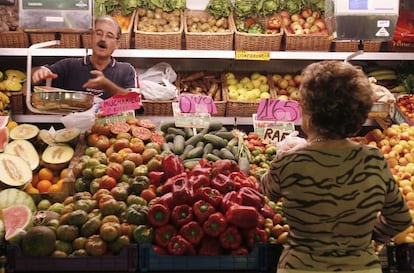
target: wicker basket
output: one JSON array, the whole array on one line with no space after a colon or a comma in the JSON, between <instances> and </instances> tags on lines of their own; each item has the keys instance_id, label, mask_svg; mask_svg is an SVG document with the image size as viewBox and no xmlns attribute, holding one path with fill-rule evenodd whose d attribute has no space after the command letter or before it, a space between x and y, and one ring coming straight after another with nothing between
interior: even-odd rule
<instances>
[{"instance_id":1,"label":"wicker basket","mask_svg":"<svg viewBox=\"0 0 414 273\"><path fill-rule=\"evenodd\" d=\"M175 99L173 100L160 101L148 100L144 100L146 99L142 100L142 104L144 109L144 113L145 115L164 116L173 116L173 114L172 103L177 101Z\"/></svg>"},{"instance_id":2,"label":"wicker basket","mask_svg":"<svg viewBox=\"0 0 414 273\"><path fill-rule=\"evenodd\" d=\"M285 33L285 50L288 51L330 51L331 42L327 34L295 34Z\"/></svg>"},{"instance_id":3,"label":"wicker basket","mask_svg":"<svg viewBox=\"0 0 414 273\"><path fill-rule=\"evenodd\" d=\"M183 13L181 10L180 15L180 27L178 31L174 32L151 32L138 30L137 28L139 20L139 15L138 12L135 16L134 24L135 42L135 48L140 49L182 49L183 22Z\"/></svg>"},{"instance_id":4,"label":"wicker basket","mask_svg":"<svg viewBox=\"0 0 414 273\"><path fill-rule=\"evenodd\" d=\"M201 10L185 10L183 24L184 24L185 44L186 49L191 50L233 50L234 31L234 27L231 21L231 16L228 17L229 23L229 31L217 33L218 32L192 32L188 31L187 23L186 19L195 16L199 18L206 18L211 15L207 11Z\"/></svg>"},{"instance_id":5,"label":"wicker basket","mask_svg":"<svg viewBox=\"0 0 414 273\"><path fill-rule=\"evenodd\" d=\"M340 52L353 52L358 51L358 49L359 41L334 41L333 44L333 51ZM382 42L380 41L363 41L363 48L364 52L379 52L381 49Z\"/></svg>"},{"instance_id":6,"label":"wicker basket","mask_svg":"<svg viewBox=\"0 0 414 273\"><path fill-rule=\"evenodd\" d=\"M52 46L50 47L57 48L80 48L81 42L81 40L80 33L59 33L60 35L60 44L58 45ZM30 40L30 44L34 44L48 41L55 40L56 38L56 34L57 33L48 31L38 31L28 32L28 33Z\"/></svg>"},{"instance_id":7,"label":"wicker basket","mask_svg":"<svg viewBox=\"0 0 414 273\"><path fill-rule=\"evenodd\" d=\"M235 50L260 51L278 51L281 49L281 45L283 36L283 29L280 33L270 34L258 34L246 33L238 31L235 25L236 19L237 19L234 14L231 21L235 30L235 40L234 44ZM264 25L267 25L267 21L269 20L270 16L264 17L257 18L257 21Z\"/></svg>"},{"instance_id":8,"label":"wicker basket","mask_svg":"<svg viewBox=\"0 0 414 273\"><path fill-rule=\"evenodd\" d=\"M388 51L395 52L414 52L414 43L405 42L395 41L391 41L387 43L387 45Z\"/></svg>"},{"instance_id":9,"label":"wicker basket","mask_svg":"<svg viewBox=\"0 0 414 273\"><path fill-rule=\"evenodd\" d=\"M10 97L10 105L11 113L14 114L24 114L25 112L26 105L25 104L25 98L22 91L18 91L20 92L10 92L11 96Z\"/></svg>"},{"instance_id":10,"label":"wicker basket","mask_svg":"<svg viewBox=\"0 0 414 273\"><path fill-rule=\"evenodd\" d=\"M218 81L218 88L217 92L221 92L221 99L219 100L215 100L214 103L216 107L217 113L211 115L214 116L225 116L226 106L226 101L224 97L224 94L222 84L222 77L220 73L218 76L216 72L204 72L204 74L203 78L198 81L200 81L200 85L205 85L205 89L209 88L208 82L207 78L214 77L214 81ZM179 73L176 84L176 85L179 92L180 93L184 91L182 90L186 88L181 80L186 75L188 75L188 73ZM197 82L193 85L198 86ZM191 72L194 73L198 73L196 72Z\"/></svg>"},{"instance_id":11,"label":"wicker basket","mask_svg":"<svg viewBox=\"0 0 414 273\"><path fill-rule=\"evenodd\" d=\"M257 112L260 101L244 101L234 100L229 98L229 92L227 84L225 78L225 74L222 75L223 96L226 103L226 116L237 117L250 117ZM270 80L271 80L269 75L267 75L268 82L270 89L271 98L276 98L276 93L271 84L270 85ZM244 76L250 76L250 74L241 74L236 74L236 78L239 80Z\"/></svg>"},{"instance_id":12,"label":"wicker basket","mask_svg":"<svg viewBox=\"0 0 414 273\"><path fill-rule=\"evenodd\" d=\"M133 18L135 17L136 10L134 10L134 11L131 15L131 20L127 30L122 32L121 35L121 43L119 48L122 49L130 49L131 47L131 41L132 41L131 37L132 33L132 29L134 22ZM88 33L83 33L81 34L82 46L84 48L92 48L92 32L86 32Z\"/></svg>"},{"instance_id":13,"label":"wicker basket","mask_svg":"<svg viewBox=\"0 0 414 273\"><path fill-rule=\"evenodd\" d=\"M0 48L27 48L29 45L29 39L28 34L22 31L6 31L0 33Z\"/></svg>"}]
</instances>

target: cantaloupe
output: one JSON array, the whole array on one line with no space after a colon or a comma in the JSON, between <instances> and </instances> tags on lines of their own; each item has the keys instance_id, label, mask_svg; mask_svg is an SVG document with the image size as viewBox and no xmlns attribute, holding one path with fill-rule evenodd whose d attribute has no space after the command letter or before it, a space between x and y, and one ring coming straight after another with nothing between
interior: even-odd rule
<instances>
[{"instance_id":1,"label":"cantaloupe","mask_svg":"<svg viewBox=\"0 0 414 273\"><path fill-rule=\"evenodd\" d=\"M37 136L38 133L40 129L36 125L23 123L18 125L11 130L10 129L9 135L11 139L21 139L30 140Z\"/></svg>"},{"instance_id":2,"label":"cantaloupe","mask_svg":"<svg viewBox=\"0 0 414 273\"><path fill-rule=\"evenodd\" d=\"M20 140L14 140L7 144L4 150L5 153L17 155L18 156L25 160L29 165L31 169L31 170L35 170L39 165L40 160L39 155L32 143L30 141L22 139L18 139Z\"/></svg>"},{"instance_id":3,"label":"cantaloupe","mask_svg":"<svg viewBox=\"0 0 414 273\"><path fill-rule=\"evenodd\" d=\"M11 154L5 153L0 153L0 182L4 184L7 187L23 187L30 183L33 177L32 169L26 160L25 160L19 156Z\"/></svg>"},{"instance_id":4,"label":"cantaloupe","mask_svg":"<svg viewBox=\"0 0 414 273\"><path fill-rule=\"evenodd\" d=\"M58 144L60 145L55 145L49 146L44 150L41 156L42 164L42 165L54 170L60 170L67 167L69 164L74 155L74 150L71 146L64 144Z\"/></svg>"}]
</instances>

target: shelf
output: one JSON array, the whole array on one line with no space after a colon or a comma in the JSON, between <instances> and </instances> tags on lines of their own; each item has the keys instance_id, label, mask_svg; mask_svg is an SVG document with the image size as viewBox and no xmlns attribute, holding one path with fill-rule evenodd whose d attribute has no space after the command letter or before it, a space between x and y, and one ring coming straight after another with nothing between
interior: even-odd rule
<instances>
[{"instance_id":1,"label":"shelf","mask_svg":"<svg viewBox=\"0 0 414 273\"><path fill-rule=\"evenodd\" d=\"M126 49L117 49L113 55L114 57L129 58L151 58L204 59L235 59L235 51L221 50L176 50ZM333 52L283 51L272 51L270 54L270 60L324 60L328 59L333 60L344 60L350 56L353 52ZM30 54L34 57L51 57L84 56L91 53L91 49L69 48L42 48L40 49L32 49ZM388 60L392 61L409 60L414 60L414 52L365 52L357 56L352 60ZM28 55L28 48L1 48L0 52L0 56L19 56L24 57Z\"/></svg>"}]
</instances>

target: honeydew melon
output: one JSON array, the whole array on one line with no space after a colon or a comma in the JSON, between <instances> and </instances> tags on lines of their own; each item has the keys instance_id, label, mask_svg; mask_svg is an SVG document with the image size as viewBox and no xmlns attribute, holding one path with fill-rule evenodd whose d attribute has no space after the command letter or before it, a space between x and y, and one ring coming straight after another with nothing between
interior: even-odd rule
<instances>
[{"instance_id":1,"label":"honeydew melon","mask_svg":"<svg viewBox=\"0 0 414 273\"><path fill-rule=\"evenodd\" d=\"M40 129L36 125L23 123L18 125L17 126L10 130L9 134L11 139L23 139L28 140L32 139L38 135Z\"/></svg>"},{"instance_id":2,"label":"honeydew melon","mask_svg":"<svg viewBox=\"0 0 414 273\"><path fill-rule=\"evenodd\" d=\"M68 166L70 162L74 155L74 150L71 146L64 144L60 144L58 145L48 146L43 152L41 156L42 164L43 165L50 168L54 170L60 170Z\"/></svg>"},{"instance_id":3,"label":"honeydew melon","mask_svg":"<svg viewBox=\"0 0 414 273\"><path fill-rule=\"evenodd\" d=\"M26 160L25 160L19 156L11 154L5 153L0 153L0 181L7 187L24 187L28 183L30 183L33 177L32 169Z\"/></svg>"},{"instance_id":4,"label":"honeydew melon","mask_svg":"<svg viewBox=\"0 0 414 273\"><path fill-rule=\"evenodd\" d=\"M39 165L40 161L39 155L38 153L31 142L27 140L21 139L17 140L14 140L7 144L4 150L5 153L17 155L18 156L25 160L29 165L31 169L31 170L35 170Z\"/></svg>"}]
</instances>

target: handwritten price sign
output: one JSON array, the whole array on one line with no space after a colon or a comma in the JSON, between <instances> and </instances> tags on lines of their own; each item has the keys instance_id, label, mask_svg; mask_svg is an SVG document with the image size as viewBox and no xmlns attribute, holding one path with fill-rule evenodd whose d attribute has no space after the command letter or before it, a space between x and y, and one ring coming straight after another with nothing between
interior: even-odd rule
<instances>
[{"instance_id":1,"label":"handwritten price sign","mask_svg":"<svg viewBox=\"0 0 414 273\"><path fill-rule=\"evenodd\" d=\"M181 113L199 113L201 112L213 114L217 113L217 109L214 101L212 97L208 96L192 94L183 94L178 96L178 101Z\"/></svg>"},{"instance_id":2,"label":"handwritten price sign","mask_svg":"<svg viewBox=\"0 0 414 273\"><path fill-rule=\"evenodd\" d=\"M299 104L297 101L291 100L266 99L265 99L261 99L257 112L257 118L260 120L275 120L282 121L297 122L301 120L301 114Z\"/></svg>"},{"instance_id":3,"label":"handwritten price sign","mask_svg":"<svg viewBox=\"0 0 414 273\"><path fill-rule=\"evenodd\" d=\"M110 98L103 101L99 105L103 116L105 116L115 114L132 110L138 109L141 107L140 98L140 94L136 92L130 92L124 95L115 95Z\"/></svg>"}]
</instances>

